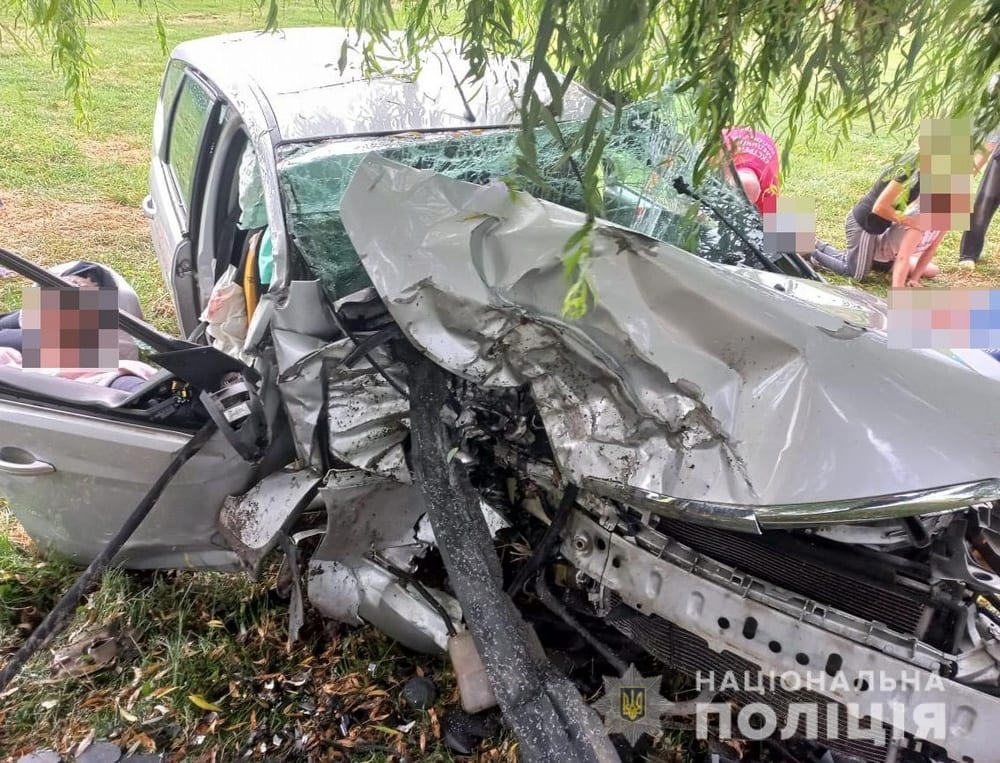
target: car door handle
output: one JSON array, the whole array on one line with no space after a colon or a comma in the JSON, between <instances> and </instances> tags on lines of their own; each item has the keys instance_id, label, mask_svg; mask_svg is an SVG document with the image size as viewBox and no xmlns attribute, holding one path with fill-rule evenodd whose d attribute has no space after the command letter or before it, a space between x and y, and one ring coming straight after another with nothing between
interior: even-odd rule
<instances>
[{"instance_id":1,"label":"car door handle","mask_svg":"<svg viewBox=\"0 0 1000 763\"><path fill-rule=\"evenodd\" d=\"M156 207L152 195L147 195L142 202L142 210L145 216L150 219L154 218L156 211Z\"/></svg>"},{"instance_id":2,"label":"car door handle","mask_svg":"<svg viewBox=\"0 0 1000 763\"><path fill-rule=\"evenodd\" d=\"M36 459L31 453L19 448L0 448L0 472L17 476L39 476L57 471L53 465Z\"/></svg>"}]
</instances>

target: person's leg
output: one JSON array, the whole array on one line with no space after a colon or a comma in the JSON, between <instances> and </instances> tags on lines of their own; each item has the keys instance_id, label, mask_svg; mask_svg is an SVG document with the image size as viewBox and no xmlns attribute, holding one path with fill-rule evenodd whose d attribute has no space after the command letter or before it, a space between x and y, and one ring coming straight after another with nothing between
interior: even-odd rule
<instances>
[{"instance_id":1,"label":"person's leg","mask_svg":"<svg viewBox=\"0 0 1000 763\"><path fill-rule=\"evenodd\" d=\"M936 278L940 275L940 268L932 261L928 262L919 275L916 275L920 257L911 257L911 263L910 280L914 280L923 279L932 280Z\"/></svg>"},{"instance_id":2,"label":"person's leg","mask_svg":"<svg viewBox=\"0 0 1000 763\"><path fill-rule=\"evenodd\" d=\"M858 224L850 211L845 221L846 251L842 252L828 246L817 246L812 255L812 260L822 267L834 273L861 280L870 272L878 237L866 233Z\"/></svg>"},{"instance_id":3,"label":"person's leg","mask_svg":"<svg viewBox=\"0 0 1000 763\"><path fill-rule=\"evenodd\" d=\"M800 255L806 260L811 262L815 257L815 253L818 252L822 255L842 259L846 256L844 252L838 249L831 244L817 239L813 252L803 253Z\"/></svg>"},{"instance_id":4,"label":"person's leg","mask_svg":"<svg viewBox=\"0 0 1000 763\"><path fill-rule=\"evenodd\" d=\"M988 227L1000 203L1000 154L995 150L986 167L984 175L976 195L970 220L970 227L962 236L959 252L959 262L977 262L982 252Z\"/></svg>"},{"instance_id":5,"label":"person's leg","mask_svg":"<svg viewBox=\"0 0 1000 763\"><path fill-rule=\"evenodd\" d=\"M10 329L0 328L0 347L15 349L20 353L23 349L23 334L21 329Z\"/></svg>"},{"instance_id":6,"label":"person's leg","mask_svg":"<svg viewBox=\"0 0 1000 763\"><path fill-rule=\"evenodd\" d=\"M12 312L0 315L0 330L5 329L20 329L21 327L20 320L21 310L17 310Z\"/></svg>"},{"instance_id":7,"label":"person's leg","mask_svg":"<svg viewBox=\"0 0 1000 763\"><path fill-rule=\"evenodd\" d=\"M134 392L143 386L146 380L138 376L130 374L124 374L116 377L111 383L109 387L129 392Z\"/></svg>"}]
</instances>

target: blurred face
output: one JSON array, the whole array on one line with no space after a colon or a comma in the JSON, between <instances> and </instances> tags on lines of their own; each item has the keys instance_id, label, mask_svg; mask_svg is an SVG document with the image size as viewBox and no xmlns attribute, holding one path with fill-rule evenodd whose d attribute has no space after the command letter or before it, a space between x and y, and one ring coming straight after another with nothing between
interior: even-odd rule
<instances>
[{"instance_id":1,"label":"blurred face","mask_svg":"<svg viewBox=\"0 0 1000 763\"><path fill-rule=\"evenodd\" d=\"M920 153L919 158L920 184L919 211L926 219L929 230L968 230L972 205L970 162L972 151L971 124L967 119L925 119L921 121L919 141Z\"/></svg>"}]
</instances>

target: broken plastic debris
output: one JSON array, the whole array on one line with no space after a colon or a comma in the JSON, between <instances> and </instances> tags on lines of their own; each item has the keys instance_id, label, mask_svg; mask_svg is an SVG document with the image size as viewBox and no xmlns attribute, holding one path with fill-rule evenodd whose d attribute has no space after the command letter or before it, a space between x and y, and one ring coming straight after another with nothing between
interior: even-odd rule
<instances>
[{"instance_id":1,"label":"broken plastic debris","mask_svg":"<svg viewBox=\"0 0 1000 763\"><path fill-rule=\"evenodd\" d=\"M435 685L429 678L419 676L409 679L405 684L402 691L402 699L409 706L415 709L421 710L425 710L433 705L436 698L437 692Z\"/></svg>"},{"instance_id":2,"label":"broken plastic debris","mask_svg":"<svg viewBox=\"0 0 1000 763\"><path fill-rule=\"evenodd\" d=\"M463 709L469 713L475 713L496 706L497 701L472 637L471 631L464 631L449 638L448 650L456 676Z\"/></svg>"}]
</instances>

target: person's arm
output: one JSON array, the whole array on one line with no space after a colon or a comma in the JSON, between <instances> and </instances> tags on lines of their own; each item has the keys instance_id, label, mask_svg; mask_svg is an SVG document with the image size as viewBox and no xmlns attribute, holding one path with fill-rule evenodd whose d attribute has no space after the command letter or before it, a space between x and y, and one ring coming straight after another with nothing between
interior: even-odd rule
<instances>
[{"instance_id":1,"label":"person's arm","mask_svg":"<svg viewBox=\"0 0 1000 763\"><path fill-rule=\"evenodd\" d=\"M997 148L998 144L996 142L986 141L980 149L977 149L974 155L974 169L973 174L978 175L981 171L983 167Z\"/></svg>"},{"instance_id":2,"label":"person's arm","mask_svg":"<svg viewBox=\"0 0 1000 763\"><path fill-rule=\"evenodd\" d=\"M872 212L878 216L891 222L905 224L906 216L895 208L894 204L905 189L902 183L895 179L890 181L880 194L873 205Z\"/></svg>"},{"instance_id":3,"label":"person's arm","mask_svg":"<svg viewBox=\"0 0 1000 763\"><path fill-rule=\"evenodd\" d=\"M921 284L921 279L928 265L935 255L939 246L945 235L946 231L939 231L932 243L924 251L910 273L907 279L907 285L914 283L919 287Z\"/></svg>"},{"instance_id":4,"label":"person's arm","mask_svg":"<svg viewBox=\"0 0 1000 763\"><path fill-rule=\"evenodd\" d=\"M907 283L911 267L911 259L922 236L918 230L911 229L905 231L891 269L891 288L903 288Z\"/></svg>"}]
</instances>

